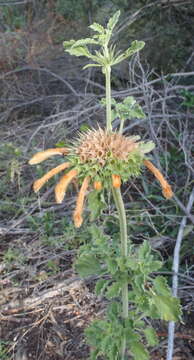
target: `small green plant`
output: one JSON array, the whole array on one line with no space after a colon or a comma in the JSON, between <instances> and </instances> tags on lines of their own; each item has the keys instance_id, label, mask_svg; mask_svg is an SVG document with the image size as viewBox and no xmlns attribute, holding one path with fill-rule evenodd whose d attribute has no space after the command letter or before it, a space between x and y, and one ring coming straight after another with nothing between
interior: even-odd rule
<instances>
[{"instance_id":1,"label":"small green plant","mask_svg":"<svg viewBox=\"0 0 194 360\"><path fill-rule=\"evenodd\" d=\"M107 236L101 227L94 225L90 227L91 240L80 247L79 255L75 263L75 268L83 278L93 274L99 276L95 289L97 294L105 297L109 302L106 317L94 321L86 331L86 335L91 348L91 359L126 360L129 355L136 360L149 360L148 348L157 344L158 340L154 328L147 324L146 317L171 321L179 321L181 314L179 300L171 295L166 279L161 276L156 276L156 272L162 267L162 261L158 258L158 254L153 254L147 241L138 247L134 246L128 236L128 230L125 209L121 192L121 185L130 179L141 175L144 166L150 170L161 184L164 197L170 199L173 195L171 188L161 173L149 160L147 155L154 147L153 141L145 142L140 140L140 135L127 137L123 135L123 127L126 119L137 118L143 118L144 114L140 106L133 97L128 97L122 102L116 102L111 96L111 67L129 57L144 47L144 41L133 41L130 47L123 52L117 50L116 45L111 43L112 34L121 13L117 11L109 21L106 28L96 23L90 25L90 29L94 31L94 36L85 39L65 41L64 46L65 50L72 55L86 57L91 61L85 67L99 67L105 76L106 92L106 97L101 103L106 106L106 129L90 129L80 134L78 138L69 146L45 150L34 155L29 161L31 165L39 163L54 155L66 156L67 161L62 163L34 182L34 191L38 192L45 183L53 176L64 170L65 174L61 178L55 188L55 195L57 203L62 203L69 183L76 179L81 186L76 202L76 206L73 216L75 227L81 227L83 220L82 216L85 196L88 189L92 183L94 190L88 195L88 203L90 211L90 220L94 222L98 216L106 207L104 192L111 192L117 210L120 229L120 243L117 236ZM117 117L120 121L119 131L112 131L112 123ZM94 51L90 52L93 45L95 47Z\"/></svg>"},{"instance_id":2,"label":"small green plant","mask_svg":"<svg viewBox=\"0 0 194 360\"><path fill-rule=\"evenodd\" d=\"M187 106L185 107L189 108L193 109L194 107L194 94L186 90L182 90L181 93L181 94L184 98L184 102L183 100L182 105Z\"/></svg>"},{"instance_id":3,"label":"small green plant","mask_svg":"<svg viewBox=\"0 0 194 360\"><path fill-rule=\"evenodd\" d=\"M7 350L8 342L6 341L0 340L0 359L3 360L7 360L9 359L8 354L8 348Z\"/></svg>"}]
</instances>

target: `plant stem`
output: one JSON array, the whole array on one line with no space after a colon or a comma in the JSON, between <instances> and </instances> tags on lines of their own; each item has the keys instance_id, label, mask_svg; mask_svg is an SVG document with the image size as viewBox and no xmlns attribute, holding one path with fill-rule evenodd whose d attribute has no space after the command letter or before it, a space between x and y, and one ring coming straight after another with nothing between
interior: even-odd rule
<instances>
[{"instance_id":1,"label":"plant stem","mask_svg":"<svg viewBox=\"0 0 194 360\"><path fill-rule=\"evenodd\" d=\"M124 123L124 119L120 119L120 124L119 133L122 134L123 132Z\"/></svg>"},{"instance_id":2,"label":"plant stem","mask_svg":"<svg viewBox=\"0 0 194 360\"><path fill-rule=\"evenodd\" d=\"M108 132L110 132L112 131L111 118L111 68L108 64L105 68L106 86L106 128Z\"/></svg>"},{"instance_id":3,"label":"plant stem","mask_svg":"<svg viewBox=\"0 0 194 360\"><path fill-rule=\"evenodd\" d=\"M121 251L121 255L126 258L128 255L128 242L127 229L126 214L122 197L121 193L120 188L113 188L112 190L115 203L118 213L119 217L120 229ZM127 276L122 288L122 315L123 319L127 319L128 317L128 285ZM121 360L125 360L126 344L126 336L123 340L121 352Z\"/></svg>"}]
</instances>

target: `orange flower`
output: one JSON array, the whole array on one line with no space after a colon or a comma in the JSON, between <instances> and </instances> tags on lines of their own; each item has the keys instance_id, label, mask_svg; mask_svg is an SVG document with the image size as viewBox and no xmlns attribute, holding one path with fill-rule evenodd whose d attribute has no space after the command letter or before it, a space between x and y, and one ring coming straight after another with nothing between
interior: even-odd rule
<instances>
[{"instance_id":1,"label":"orange flower","mask_svg":"<svg viewBox=\"0 0 194 360\"><path fill-rule=\"evenodd\" d=\"M112 174L112 181L113 187L118 188L120 188L121 184L121 177L118 175Z\"/></svg>"},{"instance_id":2,"label":"orange flower","mask_svg":"<svg viewBox=\"0 0 194 360\"><path fill-rule=\"evenodd\" d=\"M144 164L155 176L160 183L162 188L163 195L168 199L169 199L173 196L173 192L170 185L168 183L164 178L160 171L148 160L144 160Z\"/></svg>"},{"instance_id":3,"label":"orange flower","mask_svg":"<svg viewBox=\"0 0 194 360\"><path fill-rule=\"evenodd\" d=\"M62 203L63 200L65 195L66 190L69 184L72 180L77 174L78 173L77 170L73 169L68 172L68 173L61 177L61 178L58 184L56 185L55 190L55 198L57 203Z\"/></svg>"},{"instance_id":4,"label":"orange flower","mask_svg":"<svg viewBox=\"0 0 194 360\"><path fill-rule=\"evenodd\" d=\"M94 189L97 190L102 190L102 182L100 181L95 181L94 184Z\"/></svg>"},{"instance_id":5,"label":"orange flower","mask_svg":"<svg viewBox=\"0 0 194 360\"><path fill-rule=\"evenodd\" d=\"M74 220L75 227L80 227L82 224L83 220L82 215L84 203L84 200L89 183L90 178L87 175L83 181L79 194L77 199L76 206L73 216Z\"/></svg>"},{"instance_id":6,"label":"orange flower","mask_svg":"<svg viewBox=\"0 0 194 360\"><path fill-rule=\"evenodd\" d=\"M54 149L50 149L36 153L29 161L29 164L32 165L40 163L45 160L52 156L57 155L63 155L68 154L69 151L68 148L52 148Z\"/></svg>"},{"instance_id":7,"label":"orange flower","mask_svg":"<svg viewBox=\"0 0 194 360\"><path fill-rule=\"evenodd\" d=\"M62 163L62 164L54 168L47 173L42 177L34 182L33 186L33 190L36 192L38 192L45 183L51 178L55 175L62 171L63 170L67 168L71 165L70 163L66 162L67 163Z\"/></svg>"}]
</instances>

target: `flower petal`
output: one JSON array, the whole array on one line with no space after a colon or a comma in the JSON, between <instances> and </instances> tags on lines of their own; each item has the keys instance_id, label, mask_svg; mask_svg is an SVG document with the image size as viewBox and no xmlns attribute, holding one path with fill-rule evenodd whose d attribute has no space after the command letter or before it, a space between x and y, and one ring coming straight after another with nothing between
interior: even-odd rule
<instances>
[{"instance_id":1,"label":"flower petal","mask_svg":"<svg viewBox=\"0 0 194 360\"><path fill-rule=\"evenodd\" d=\"M83 181L82 185L79 192L76 204L76 207L73 216L75 227L77 227L77 228L81 226L83 221L82 215L84 203L84 200L89 183L90 179L87 175Z\"/></svg>"},{"instance_id":2,"label":"flower petal","mask_svg":"<svg viewBox=\"0 0 194 360\"><path fill-rule=\"evenodd\" d=\"M72 164L68 162L66 162L54 168L47 173L42 177L34 182L33 186L33 190L36 192L38 192L45 183L51 178L55 175L62 171L63 170L67 168Z\"/></svg>"},{"instance_id":3,"label":"flower petal","mask_svg":"<svg viewBox=\"0 0 194 360\"><path fill-rule=\"evenodd\" d=\"M118 175L112 174L112 181L113 187L118 188L120 188L121 184L121 179L120 175Z\"/></svg>"},{"instance_id":4,"label":"flower petal","mask_svg":"<svg viewBox=\"0 0 194 360\"><path fill-rule=\"evenodd\" d=\"M94 189L96 190L100 190L98 191L102 190L102 182L100 181L94 181Z\"/></svg>"},{"instance_id":5,"label":"flower petal","mask_svg":"<svg viewBox=\"0 0 194 360\"><path fill-rule=\"evenodd\" d=\"M36 153L29 161L29 164L32 165L40 163L45 160L54 155L59 155L68 154L69 150L68 148L53 148L51 149L47 149L47 150Z\"/></svg>"},{"instance_id":6,"label":"flower petal","mask_svg":"<svg viewBox=\"0 0 194 360\"><path fill-rule=\"evenodd\" d=\"M65 195L66 190L69 184L72 180L77 174L78 173L77 170L73 169L68 172L68 173L61 177L61 178L58 184L56 185L55 190L55 198L57 203L62 203L63 200Z\"/></svg>"},{"instance_id":7,"label":"flower petal","mask_svg":"<svg viewBox=\"0 0 194 360\"><path fill-rule=\"evenodd\" d=\"M165 179L160 171L148 160L144 160L144 164L155 176L160 183L162 188L162 192L165 198L169 199L173 196L173 192L170 185L168 183Z\"/></svg>"}]
</instances>

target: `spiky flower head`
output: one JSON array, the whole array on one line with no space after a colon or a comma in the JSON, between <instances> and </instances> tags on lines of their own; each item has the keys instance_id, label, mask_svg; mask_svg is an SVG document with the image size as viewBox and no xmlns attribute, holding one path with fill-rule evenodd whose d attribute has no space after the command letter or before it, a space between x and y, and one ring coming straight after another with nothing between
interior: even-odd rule
<instances>
[{"instance_id":1,"label":"spiky flower head","mask_svg":"<svg viewBox=\"0 0 194 360\"><path fill-rule=\"evenodd\" d=\"M52 177L65 169L64 175L60 179L55 188L55 196L57 204L63 201L68 186L73 179L77 179L81 186L76 203L76 207L73 215L75 226L80 227L83 221L82 215L86 193L90 184L92 184L95 190L99 191L104 188L112 186L116 188L120 187L122 182L126 181L131 177L137 176L140 174L143 164L153 173L160 183L162 187L164 196L169 199L173 194L170 186L164 178L160 171L146 158L145 154L151 151L154 147L154 143L150 141L146 143L140 140L140 136L134 136L126 137L116 132L111 133L99 128L96 130L89 130L85 133L80 134L73 144L66 148L50 149L36 153L30 160L29 165L37 164L52 156L58 155L66 156L67 161L59 165L34 182L33 187L35 192L38 192L45 183Z\"/></svg>"},{"instance_id":2,"label":"spiky flower head","mask_svg":"<svg viewBox=\"0 0 194 360\"><path fill-rule=\"evenodd\" d=\"M146 143L139 141L140 137L138 136L134 136L126 137L116 132L110 133L100 128L96 130L89 130L85 133L80 134L78 138L74 143L68 156L68 159L78 171L79 175L78 178L82 178L89 175L94 183L94 188L100 180L103 187L109 187L112 183L112 175L118 175L123 182L127 181L130 177L139 175L142 167L145 154L154 148L154 143L150 142Z\"/></svg>"}]
</instances>

